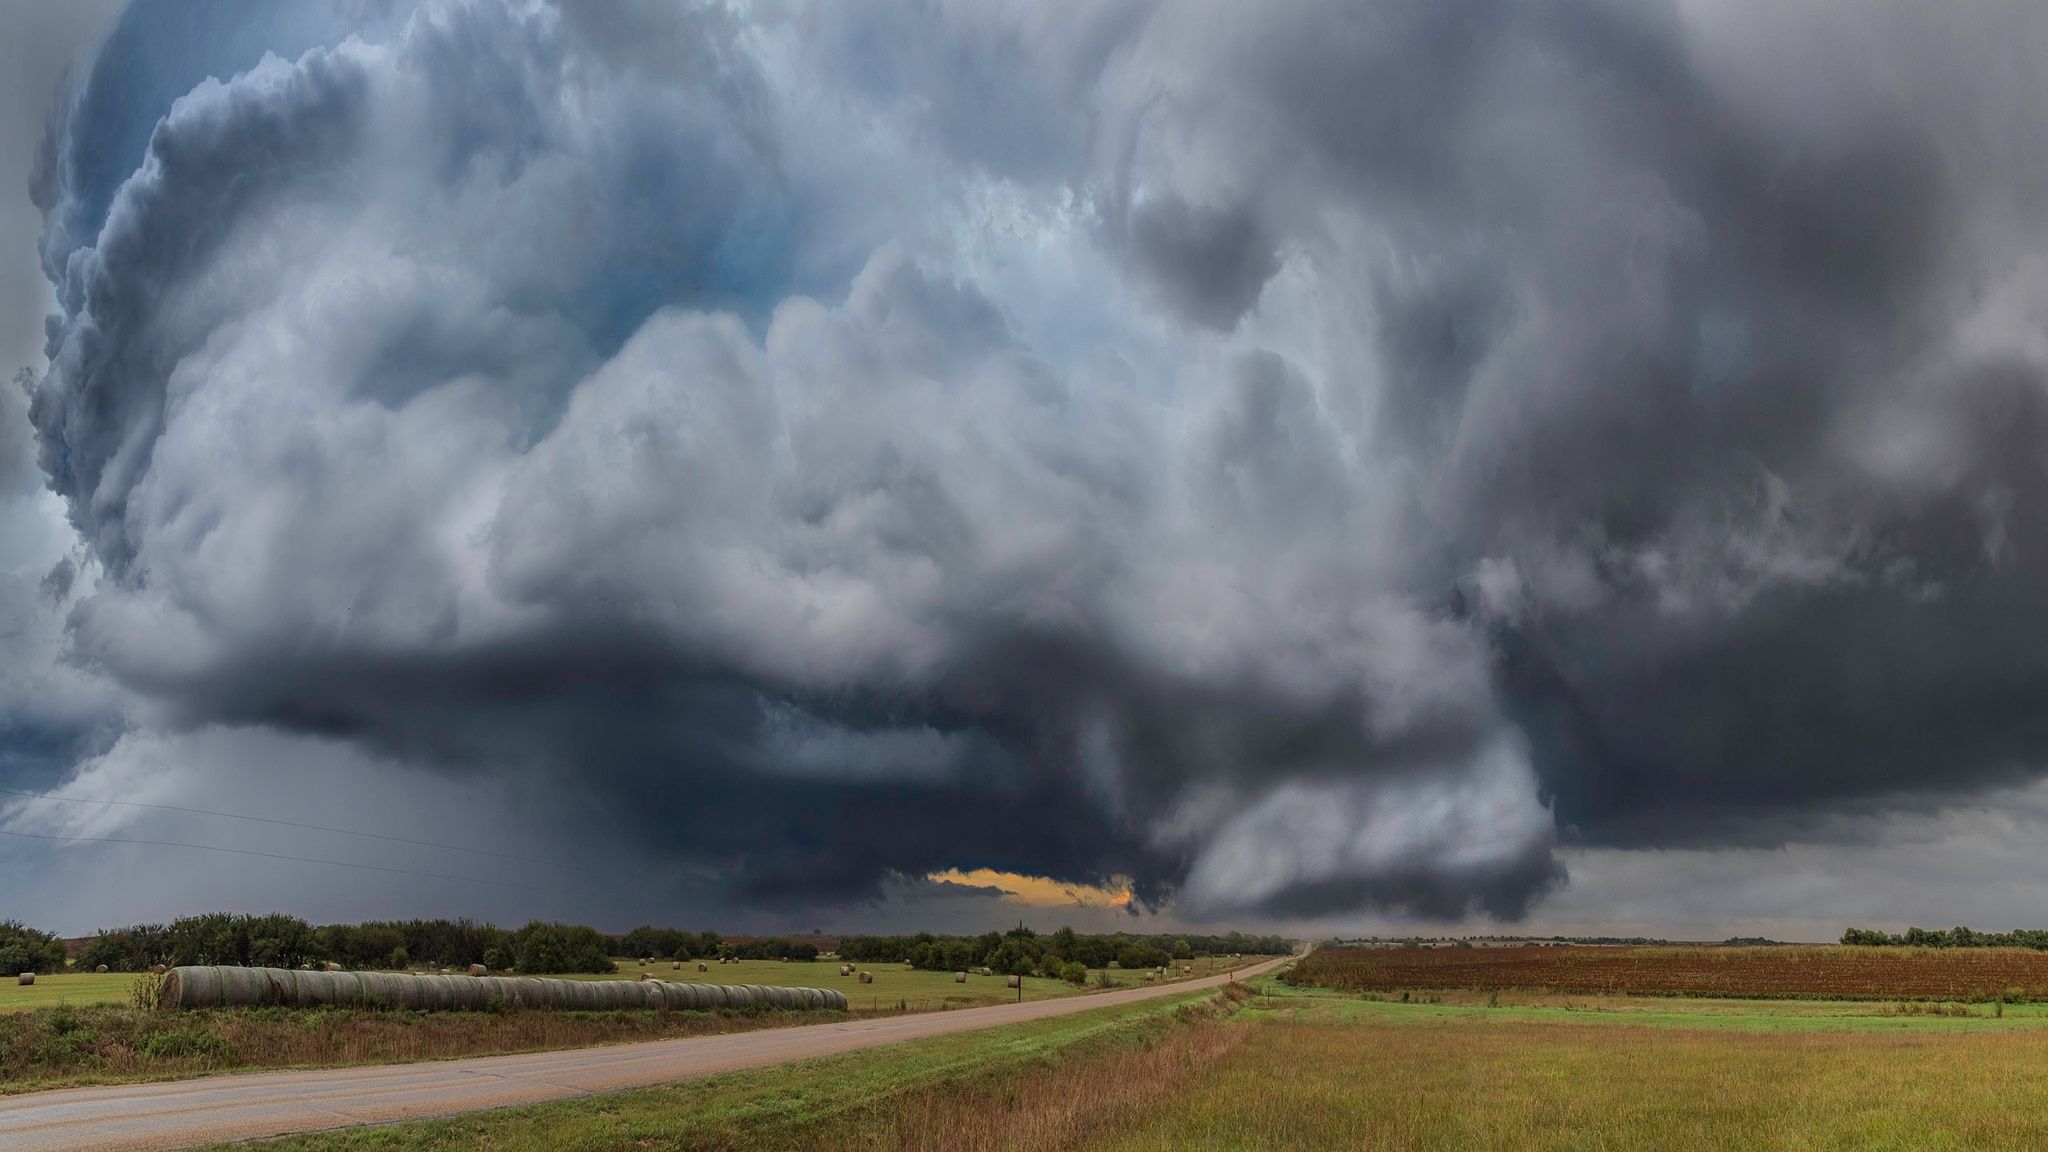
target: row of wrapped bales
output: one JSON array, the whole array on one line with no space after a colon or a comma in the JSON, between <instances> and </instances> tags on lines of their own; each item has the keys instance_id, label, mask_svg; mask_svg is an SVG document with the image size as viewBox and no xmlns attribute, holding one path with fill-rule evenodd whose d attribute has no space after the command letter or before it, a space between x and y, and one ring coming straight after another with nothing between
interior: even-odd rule
<instances>
[{"instance_id":1,"label":"row of wrapped bales","mask_svg":"<svg viewBox=\"0 0 2048 1152\"><path fill-rule=\"evenodd\" d=\"M297 1007L391 1007L424 1010L480 1010L500 1007L590 1011L633 1009L703 1010L734 1009L847 1009L846 995L831 989L614 980L581 981L530 977L481 977L370 972L299 971L271 968L180 966L166 974L159 1003L169 1009L276 1006Z\"/></svg>"}]
</instances>

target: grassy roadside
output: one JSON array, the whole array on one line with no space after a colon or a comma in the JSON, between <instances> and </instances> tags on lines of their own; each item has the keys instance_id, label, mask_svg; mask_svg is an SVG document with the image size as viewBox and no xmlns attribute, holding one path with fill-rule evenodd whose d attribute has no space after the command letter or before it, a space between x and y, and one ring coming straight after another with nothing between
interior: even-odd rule
<instances>
[{"instance_id":1,"label":"grassy roadside","mask_svg":"<svg viewBox=\"0 0 2048 1152\"><path fill-rule=\"evenodd\" d=\"M39 1008L0 1013L0 1095L79 1085L174 1079L229 1072L388 1063L575 1048L1008 1003L1018 995L999 977L973 977L967 985L954 985L950 974L904 971L899 966L849 994L849 1012L418 1012L405 1011L246 1009L158 1012L94 1001L79 1005L65 998ZM726 983L838 986L837 965L750 962L722 967ZM1022 999L1035 1000L1093 992L1045 980L1026 979ZM118 980L124 999L135 975L69 977L99 985ZM1238 965L1217 960L1194 963L1190 980ZM1136 984L1136 973L1116 973L1112 987ZM623 966L612 978L638 978L639 965ZM666 979L674 972L664 964L649 969Z\"/></svg>"},{"instance_id":2,"label":"grassy roadside","mask_svg":"<svg viewBox=\"0 0 2048 1152\"><path fill-rule=\"evenodd\" d=\"M240 1071L403 1062L628 1043L898 1014L893 1011L826 1012L424 1012L342 1009L299 1010L278 1008L161 1012L100 1005L0 1014L0 1095L79 1085L173 1079Z\"/></svg>"},{"instance_id":3,"label":"grassy roadside","mask_svg":"<svg viewBox=\"0 0 2048 1152\"><path fill-rule=\"evenodd\" d=\"M379 1152L451 1150L502 1152L650 1149L690 1152L730 1149L987 1152L1066 1147L1119 1132L1177 1094L1192 1078L1231 1051L1247 1035L1235 1019L1245 990L1229 987L784 1066L611 1095L388 1127L350 1129L234 1146L276 1152Z\"/></svg>"},{"instance_id":4,"label":"grassy roadside","mask_svg":"<svg viewBox=\"0 0 2048 1152\"><path fill-rule=\"evenodd\" d=\"M2048 1147L2048 1016L1937 1015L1872 1003L1529 997L1525 1003L1429 1003L1298 988L1264 977L1214 996L1195 995L642 1091L423 1123L315 1134L256 1145L272 1152L395 1152L400 1149L518 1152L615 1149L945 1150L1084 1149L1108 1152L1297 1148L1558 1150L1655 1148L1686 1152L1744 1149L2028 1149Z\"/></svg>"}]
</instances>

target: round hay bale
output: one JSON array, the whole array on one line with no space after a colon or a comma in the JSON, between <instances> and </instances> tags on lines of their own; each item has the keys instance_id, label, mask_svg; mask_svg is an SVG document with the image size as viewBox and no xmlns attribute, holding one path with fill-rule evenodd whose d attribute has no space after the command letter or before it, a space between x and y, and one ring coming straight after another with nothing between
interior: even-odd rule
<instances>
[{"instance_id":1,"label":"round hay bale","mask_svg":"<svg viewBox=\"0 0 2048 1152\"><path fill-rule=\"evenodd\" d=\"M165 964L158 963L151 966L149 970L151 973L161 975L166 974L169 970Z\"/></svg>"},{"instance_id":2,"label":"round hay bale","mask_svg":"<svg viewBox=\"0 0 2048 1152\"><path fill-rule=\"evenodd\" d=\"M383 972L364 972L356 974L363 1005L370 1008L391 1008L403 1006L403 990L404 978L398 974Z\"/></svg>"},{"instance_id":3,"label":"round hay bale","mask_svg":"<svg viewBox=\"0 0 2048 1152\"><path fill-rule=\"evenodd\" d=\"M672 962L672 970L680 971L683 966L680 960Z\"/></svg>"},{"instance_id":4,"label":"round hay bale","mask_svg":"<svg viewBox=\"0 0 2048 1152\"><path fill-rule=\"evenodd\" d=\"M871 972L863 971L858 974L857 983L865 985L873 983L873 976Z\"/></svg>"},{"instance_id":5,"label":"round hay bale","mask_svg":"<svg viewBox=\"0 0 2048 1152\"><path fill-rule=\"evenodd\" d=\"M31 986L35 984L36 973L25 971L18 974L18 984L21 986Z\"/></svg>"},{"instance_id":6,"label":"round hay bale","mask_svg":"<svg viewBox=\"0 0 2048 1152\"><path fill-rule=\"evenodd\" d=\"M642 982L652 981L657 978L651 973L643 971L637 979Z\"/></svg>"},{"instance_id":7,"label":"round hay bale","mask_svg":"<svg viewBox=\"0 0 2048 1152\"><path fill-rule=\"evenodd\" d=\"M468 966L468 975L472 977L484 977L488 975L489 971L487 967L480 963L474 963Z\"/></svg>"},{"instance_id":8,"label":"round hay bale","mask_svg":"<svg viewBox=\"0 0 2048 1152\"><path fill-rule=\"evenodd\" d=\"M159 1000L160 1006L169 1009L194 1008L219 1004L219 990L217 974L210 968L181 968L166 973Z\"/></svg>"},{"instance_id":9,"label":"round hay bale","mask_svg":"<svg viewBox=\"0 0 2048 1152\"><path fill-rule=\"evenodd\" d=\"M697 965L697 971L700 973L708 973L708 964L700 961Z\"/></svg>"},{"instance_id":10,"label":"round hay bale","mask_svg":"<svg viewBox=\"0 0 2048 1152\"><path fill-rule=\"evenodd\" d=\"M954 982L957 984L963 984L967 983L967 971L957 971L954 975Z\"/></svg>"},{"instance_id":11,"label":"round hay bale","mask_svg":"<svg viewBox=\"0 0 2048 1152\"><path fill-rule=\"evenodd\" d=\"M1011 975L1007 977L1006 987L1014 989L1021 987L1021 977L1016 975Z\"/></svg>"},{"instance_id":12,"label":"round hay bale","mask_svg":"<svg viewBox=\"0 0 2048 1152\"><path fill-rule=\"evenodd\" d=\"M329 972L339 972L344 970L344 966L337 962L329 961L321 966L322 970Z\"/></svg>"},{"instance_id":13,"label":"round hay bale","mask_svg":"<svg viewBox=\"0 0 2048 1152\"><path fill-rule=\"evenodd\" d=\"M101 964L96 966L94 970L96 974L105 974L109 971L109 967L105 964Z\"/></svg>"}]
</instances>

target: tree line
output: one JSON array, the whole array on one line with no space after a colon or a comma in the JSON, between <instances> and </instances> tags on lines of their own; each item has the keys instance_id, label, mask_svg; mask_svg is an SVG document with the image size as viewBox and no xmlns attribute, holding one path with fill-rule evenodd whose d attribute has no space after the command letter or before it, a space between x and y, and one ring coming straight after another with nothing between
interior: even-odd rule
<instances>
[{"instance_id":1,"label":"tree line","mask_svg":"<svg viewBox=\"0 0 2048 1152\"><path fill-rule=\"evenodd\" d=\"M463 968L480 963L495 970L535 974L606 973L614 969L614 958L653 957L678 961L714 958L816 960L819 946L801 938L775 937L728 941L717 933L642 926L615 936L587 926L536 921L515 930L466 919L418 919L318 926L292 915L212 913L179 918L165 924L142 924L103 930L86 942L75 963L87 971L104 964L110 971L143 971L155 965L218 965L292 968L332 962L349 969ZM16 961L34 970L61 971L65 946L56 936L15 925L19 941L0 930L0 965Z\"/></svg>"},{"instance_id":2,"label":"tree line","mask_svg":"<svg viewBox=\"0 0 2048 1152\"><path fill-rule=\"evenodd\" d=\"M1083 981L1089 968L1106 968L1112 963L1126 969L1152 968L1202 955L1279 955L1291 951L1291 944L1279 936L1248 936L1237 931L1222 935L1141 935L1125 933L1086 935L1065 926L1046 936L1022 926L1004 933L990 932L975 936L942 936L928 933L900 936L849 936L842 939L839 952L844 959L858 963L906 963L923 970L950 971L987 967L1006 975L1037 975Z\"/></svg>"},{"instance_id":3,"label":"tree line","mask_svg":"<svg viewBox=\"0 0 2048 1152\"><path fill-rule=\"evenodd\" d=\"M1841 944L1857 946L1906 946L1940 948L1982 948L1997 947L2020 948L2048 951L2048 930L2017 929L2009 932L1985 932L1960 926L1949 929L1924 929L1910 926L1904 934L1891 934L1883 931L1850 927L1843 933Z\"/></svg>"},{"instance_id":4,"label":"tree line","mask_svg":"<svg viewBox=\"0 0 2048 1152\"><path fill-rule=\"evenodd\" d=\"M801 937L727 939L716 933L644 925L615 936L587 926L536 921L514 930L467 919L418 919L318 925L288 914L211 913L99 931L85 944L75 963L83 970L142 971L158 964L293 967L331 962L352 969L462 968L481 963L494 970L539 974L612 972L615 958L655 958L682 961L722 958L812 962L819 954L819 944ZM840 957L858 963L911 963L921 969L948 971L986 966L1007 974L1063 977L1113 963L1131 969L1155 967L1205 954L1283 955L1291 944L1278 936L1081 934L1067 927L1045 936L1023 927L973 936L849 936L840 941ZM0 975L26 970L59 971L65 962L63 941L17 924L0 924Z\"/></svg>"}]
</instances>

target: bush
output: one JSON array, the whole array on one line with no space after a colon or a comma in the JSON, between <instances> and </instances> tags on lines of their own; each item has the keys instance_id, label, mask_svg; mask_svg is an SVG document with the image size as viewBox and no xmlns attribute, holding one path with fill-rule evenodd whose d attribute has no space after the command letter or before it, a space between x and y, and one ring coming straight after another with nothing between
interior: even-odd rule
<instances>
[{"instance_id":1,"label":"bush","mask_svg":"<svg viewBox=\"0 0 2048 1152\"><path fill-rule=\"evenodd\" d=\"M1164 967L1170 960L1169 954L1163 949L1150 945L1134 944L1125 947L1118 953L1117 962L1119 967L1128 970Z\"/></svg>"},{"instance_id":2,"label":"bush","mask_svg":"<svg viewBox=\"0 0 2048 1152\"><path fill-rule=\"evenodd\" d=\"M585 926L535 921L513 934L513 949L516 969L523 974L606 973L614 971L606 939L594 929Z\"/></svg>"},{"instance_id":3,"label":"bush","mask_svg":"<svg viewBox=\"0 0 2048 1152\"><path fill-rule=\"evenodd\" d=\"M1089 975L1089 969L1084 965L1078 962L1068 962L1060 968L1059 976L1064 982L1078 987L1086 985Z\"/></svg>"},{"instance_id":4,"label":"bush","mask_svg":"<svg viewBox=\"0 0 2048 1152\"><path fill-rule=\"evenodd\" d=\"M17 921L0 921L0 976L12 977L24 972L53 973L63 971L66 959L65 949L61 940L53 934L30 928Z\"/></svg>"}]
</instances>

